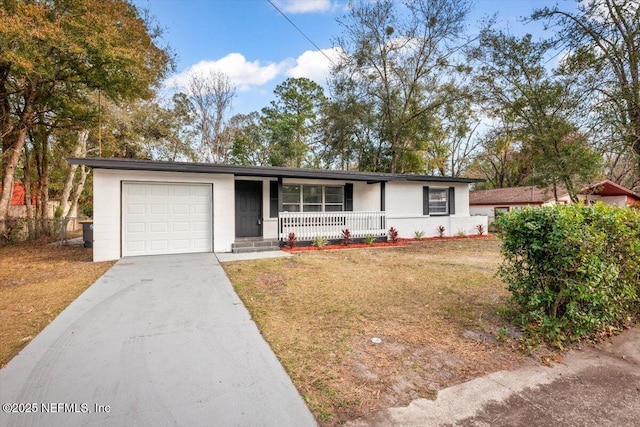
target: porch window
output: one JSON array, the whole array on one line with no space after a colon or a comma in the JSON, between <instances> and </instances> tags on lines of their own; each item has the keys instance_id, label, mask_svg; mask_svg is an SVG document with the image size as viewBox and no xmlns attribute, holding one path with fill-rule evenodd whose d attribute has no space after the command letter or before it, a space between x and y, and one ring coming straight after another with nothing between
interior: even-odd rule
<instances>
[{"instance_id":1,"label":"porch window","mask_svg":"<svg viewBox=\"0 0 640 427\"><path fill-rule=\"evenodd\" d=\"M303 212L322 212L323 190L323 186L311 185L302 186L303 204Z\"/></svg>"},{"instance_id":2,"label":"porch window","mask_svg":"<svg viewBox=\"0 0 640 427\"><path fill-rule=\"evenodd\" d=\"M283 185L283 210L286 212L313 212L340 211L344 211L344 187L340 186L306 185Z\"/></svg>"},{"instance_id":3,"label":"porch window","mask_svg":"<svg viewBox=\"0 0 640 427\"><path fill-rule=\"evenodd\" d=\"M325 196L325 204L324 202L325 211L344 211L344 188L340 186L324 186Z\"/></svg>"},{"instance_id":4,"label":"porch window","mask_svg":"<svg viewBox=\"0 0 640 427\"><path fill-rule=\"evenodd\" d=\"M283 210L290 212L301 212L301 190L302 186L298 185L284 185L283 188Z\"/></svg>"}]
</instances>

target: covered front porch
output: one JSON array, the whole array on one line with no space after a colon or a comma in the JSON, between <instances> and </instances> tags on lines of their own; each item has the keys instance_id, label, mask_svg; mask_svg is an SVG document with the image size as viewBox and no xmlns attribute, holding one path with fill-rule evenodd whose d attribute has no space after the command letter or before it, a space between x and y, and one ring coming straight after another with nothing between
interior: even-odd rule
<instances>
[{"instance_id":1,"label":"covered front porch","mask_svg":"<svg viewBox=\"0 0 640 427\"><path fill-rule=\"evenodd\" d=\"M340 211L336 212L278 212L278 236L281 241L286 241L293 232L297 241L311 241L318 237L330 240L335 240L343 238L343 230L349 230L351 238L359 239L369 236L376 238L387 236L387 215L385 211Z\"/></svg>"}]
</instances>

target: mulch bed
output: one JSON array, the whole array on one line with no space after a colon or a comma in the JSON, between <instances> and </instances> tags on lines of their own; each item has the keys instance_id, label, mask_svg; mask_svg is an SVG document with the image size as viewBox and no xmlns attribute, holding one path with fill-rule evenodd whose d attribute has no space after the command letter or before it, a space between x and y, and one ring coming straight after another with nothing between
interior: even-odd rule
<instances>
[{"instance_id":1,"label":"mulch bed","mask_svg":"<svg viewBox=\"0 0 640 427\"><path fill-rule=\"evenodd\" d=\"M348 249L369 248L374 247L378 248L383 247L399 247L406 246L424 241L443 241L460 239L481 238L490 238L494 236L490 234L484 234L482 235L448 236L449 237L430 237L418 239L399 238L396 242L389 241L385 242L374 242L370 244L358 242L345 245L341 243L337 244L327 244L321 249L313 245L303 246L295 246L292 248L285 246L280 249L286 252L299 252L325 250L339 250Z\"/></svg>"}]
</instances>

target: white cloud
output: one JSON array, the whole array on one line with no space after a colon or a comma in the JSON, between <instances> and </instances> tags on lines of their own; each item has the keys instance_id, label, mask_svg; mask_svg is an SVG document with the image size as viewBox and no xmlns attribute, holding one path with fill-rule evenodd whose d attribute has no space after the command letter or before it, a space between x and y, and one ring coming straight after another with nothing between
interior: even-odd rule
<instances>
[{"instance_id":1,"label":"white cloud","mask_svg":"<svg viewBox=\"0 0 640 427\"><path fill-rule=\"evenodd\" d=\"M257 87L265 85L282 75L296 78L305 77L315 81L320 84L325 84L331 67L331 63L328 58L335 61L341 52L340 48L331 48L320 51L306 51L296 59L289 58L277 63L262 63L258 61L248 61L241 53L231 53L217 60L203 60L191 66L182 72L170 77L165 81L164 86L168 88L182 89L186 87L190 75L207 75L211 72L217 72L225 74L237 88L241 92L253 90Z\"/></svg>"},{"instance_id":2,"label":"white cloud","mask_svg":"<svg viewBox=\"0 0 640 427\"><path fill-rule=\"evenodd\" d=\"M288 13L297 14L319 12L325 12L332 9L332 5L331 0L278 0L274 3L282 10Z\"/></svg>"},{"instance_id":3,"label":"white cloud","mask_svg":"<svg viewBox=\"0 0 640 427\"><path fill-rule=\"evenodd\" d=\"M286 78L291 77L295 78L306 77L325 87L331 66L329 58L335 62L343 51L339 48L331 48L320 51L306 51L296 58L287 58L279 62L248 61L241 53L231 53L219 59L200 61L181 72L170 77L164 82L164 86L169 92L186 90L190 75L208 76L212 72L224 73L236 87L237 92L246 94L236 100L238 104L247 96L253 97L266 96L270 95L273 86L280 83Z\"/></svg>"},{"instance_id":4,"label":"white cloud","mask_svg":"<svg viewBox=\"0 0 640 427\"><path fill-rule=\"evenodd\" d=\"M231 53L217 60L204 60L191 66L186 70L171 77L165 81L165 86L172 88L185 88L190 75L207 75L211 72L217 72L225 74L236 86L239 91L247 91L256 86L260 86L265 84L272 80L291 66L292 60L286 60L279 63L260 63L260 61L248 61L241 53Z\"/></svg>"},{"instance_id":5,"label":"white cloud","mask_svg":"<svg viewBox=\"0 0 640 427\"><path fill-rule=\"evenodd\" d=\"M310 79L321 85L325 85L332 64L329 59L335 62L341 52L340 48L335 47L328 49L324 49L321 51L306 51L295 60L295 65L287 69L286 74L287 76L296 78L305 77Z\"/></svg>"}]
</instances>

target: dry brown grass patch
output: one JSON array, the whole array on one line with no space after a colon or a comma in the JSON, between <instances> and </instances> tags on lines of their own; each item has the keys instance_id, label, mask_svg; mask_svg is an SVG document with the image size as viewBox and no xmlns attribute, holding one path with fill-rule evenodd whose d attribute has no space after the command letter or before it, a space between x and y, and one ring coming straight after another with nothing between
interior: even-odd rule
<instances>
[{"instance_id":1,"label":"dry brown grass patch","mask_svg":"<svg viewBox=\"0 0 640 427\"><path fill-rule=\"evenodd\" d=\"M462 239L446 241L426 241L399 248L307 252L285 259L274 259L226 264L225 268L236 289L318 420L322 425L336 425L355 418L368 416L379 409L408 404L413 398L433 398L439 389L497 370L510 368L522 362L523 358L509 340L496 341L496 332L508 322L497 313L504 305L508 290L495 276L495 270L500 260L498 239ZM382 341L379 345L372 342L371 337L379 337Z\"/></svg>"},{"instance_id":2,"label":"dry brown grass patch","mask_svg":"<svg viewBox=\"0 0 640 427\"><path fill-rule=\"evenodd\" d=\"M0 248L0 331L0 366L4 366L14 356L68 305L109 268L114 262L92 263L92 251L76 245L69 246L50 245L45 241L20 244L11 245Z\"/></svg>"}]
</instances>

